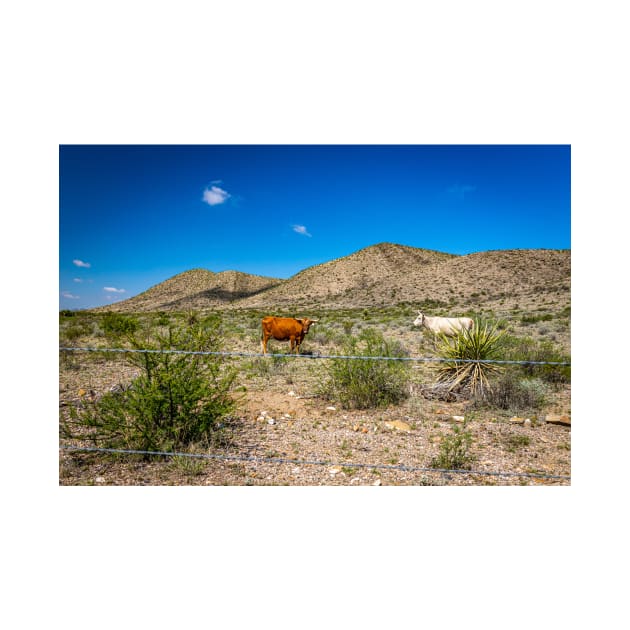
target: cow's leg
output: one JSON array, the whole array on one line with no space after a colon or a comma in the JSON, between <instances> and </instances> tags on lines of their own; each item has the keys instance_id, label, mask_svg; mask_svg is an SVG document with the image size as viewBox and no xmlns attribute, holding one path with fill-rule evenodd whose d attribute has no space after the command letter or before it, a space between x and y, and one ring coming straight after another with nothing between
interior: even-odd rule
<instances>
[{"instance_id":1,"label":"cow's leg","mask_svg":"<svg viewBox=\"0 0 630 630\"><path fill-rule=\"evenodd\" d=\"M267 350L267 339L264 334L261 340L261 344L262 352L264 354L266 354Z\"/></svg>"}]
</instances>

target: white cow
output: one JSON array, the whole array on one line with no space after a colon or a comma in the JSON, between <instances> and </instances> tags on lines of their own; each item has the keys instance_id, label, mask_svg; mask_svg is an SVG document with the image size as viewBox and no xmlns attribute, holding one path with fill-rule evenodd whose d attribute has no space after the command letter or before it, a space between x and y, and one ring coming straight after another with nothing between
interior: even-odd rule
<instances>
[{"instance_id":1,"label":"white cow","mask_svg":"<svg viewBox=\"0 0 630 630\"><path fill-rule=\"evenodd\" d=\"M423 326L435 334L443 334L449 336L453 336L465 330L472 330L474 323L472 319L467 317L452 318L442 317L435 317L427 316L419 311L418 316L414 322L414 326Z\"/></svg>"}]
</instances>

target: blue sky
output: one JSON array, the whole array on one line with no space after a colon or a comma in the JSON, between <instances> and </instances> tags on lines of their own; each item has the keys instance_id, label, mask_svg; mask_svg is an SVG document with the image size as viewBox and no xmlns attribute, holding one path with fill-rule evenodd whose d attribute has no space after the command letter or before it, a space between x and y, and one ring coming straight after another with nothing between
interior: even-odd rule
<instances>
[{"instance_id":1,"label":"blue sky","mask_svg":"<svg viewBox=\"0 0 630 630\"><path fill-rule=\"evenodd\" d=\"M380 242L390 242L457 254L505 248L571 248L570 145L163 145L61 145L60 150L60 220L59 224L60 308L89 308L129 298L180 272L200 267L216 272L231 269L259 275L287 278L305 268Z\"/></svg>"}]
</instances>

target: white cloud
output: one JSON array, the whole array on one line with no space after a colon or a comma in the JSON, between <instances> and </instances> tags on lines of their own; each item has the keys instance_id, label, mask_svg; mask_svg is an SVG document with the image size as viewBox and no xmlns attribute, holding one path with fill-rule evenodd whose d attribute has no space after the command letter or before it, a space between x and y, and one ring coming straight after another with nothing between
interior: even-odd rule
<instances>
[{"instance_id":1,"label":"white cloud","mask_svg":"<svg viewBox=\"0 0 630 630\"><path fill-rule=\"evenodd\" d=\"M73 281L76 283L81 283L84 281L80 278L73 278Z\"/></svg>"},{"instance_id":2,"label":"white cloud","mask_svg":"<svg viewBox=\"0 0 630 630\"><path fill-rule=\"evenodd\" d=\"M124 289L120 289L112 287L103 287L103 290L107 292L114 293L124 293L127 291Z\"/></svg>"},{"instance_id":3,"label":"white cloud","mask_svg":"<svg viewBox=\"0 0 630 630\"><path fill-rule=\"evenodd\" d=\"M292 227L293 231L299 234L311 237L312 235L308 232L306 227L302 225L293 225Z\"/></svg>"},{"instance_id":4,"label":"white cloud","mask_svg":"<svg viewBox=\"0 0 630 630\"><path fill-rule=\"evenodd\" d=\"M74 265L78 267L86 268L90 268L91 266L91 264L87 262L82 261L78 259L74 259L73 262Z\"/></svg>"},{"instance_id":5,"label":"white cloud","mask_svg":"<svg viewBox=\"0 0 630 630\"><path fill-rule=\"evenodd\" d=\"M216 185L212 185L211 187L204 190L203 197L203 201L207 203L211 206L218 205L223 203L232 196L229 193Z\"/></svg>"},{"instance_id":6,"label":"white cloud","mask_svg":"<svg viewBox=\"0 0 630 630\"><path fill-rule=\"evenodd\" d=\"M67 291L63 291L62 293L61 291L61 296L68 299L79 299L79 296L73 294Z\"/></svg>"}]
</instances>

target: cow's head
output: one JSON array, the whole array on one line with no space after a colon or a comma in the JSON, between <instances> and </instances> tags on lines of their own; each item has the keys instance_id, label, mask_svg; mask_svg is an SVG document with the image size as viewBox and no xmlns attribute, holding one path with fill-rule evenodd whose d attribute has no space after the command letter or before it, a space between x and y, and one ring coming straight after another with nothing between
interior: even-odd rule
<instances>
[{"instance_id":1,"label":"cow's head","mask_svg":"<svg viewBox=\"0 0 630 630\"><path fill-rule=\"evenodd\" d=\"M418 315L416 319L414 320L413 325L416 326L421 326L424 324L424 320L425 316L422 312L418 311Z\"/></svg>"},{"instance_id":2,"label":"cow's head","mask_svg":"<svg viewBox=\"0 0 630 630\"><path fill-rule=\"evenodd\" d=\"M303 327L303 332L306 334L308 331L310 326L314 323L318 321L318 320L306 318L296 318L296 321L300 322Z\"/></svg>"}]
</instances>

